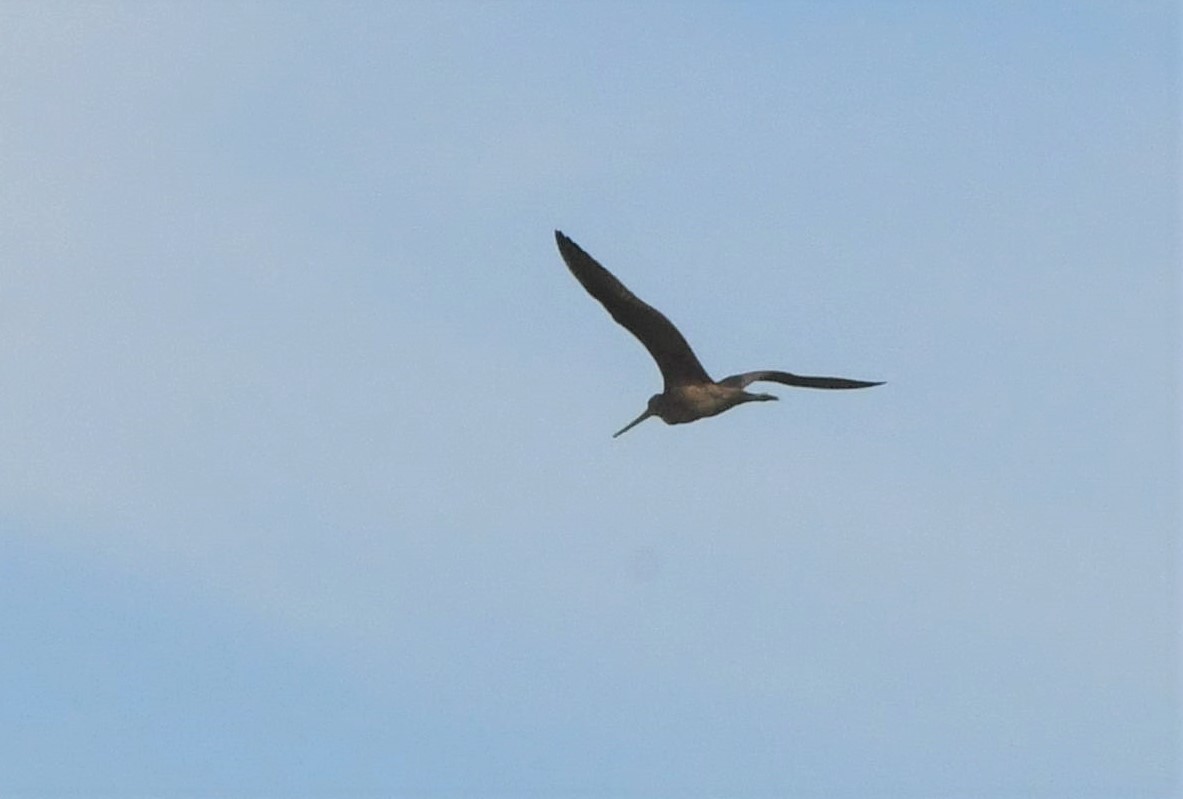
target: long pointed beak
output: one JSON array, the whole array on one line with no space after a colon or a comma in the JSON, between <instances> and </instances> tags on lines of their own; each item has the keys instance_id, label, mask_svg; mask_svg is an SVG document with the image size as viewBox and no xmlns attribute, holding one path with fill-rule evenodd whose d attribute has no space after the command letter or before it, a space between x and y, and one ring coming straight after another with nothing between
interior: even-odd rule
<instances>
[{"instance_id":1,"label":"long pointed beak","mask_svg":"<svg viewBox=\"0 0 1183 799\"><path fill-rule=\"evenodd\" d=\"M654 414L651 410L648 409L626 426L617 432L613 434L613 438L618 437Z\"/></svg>"}]
</instances>

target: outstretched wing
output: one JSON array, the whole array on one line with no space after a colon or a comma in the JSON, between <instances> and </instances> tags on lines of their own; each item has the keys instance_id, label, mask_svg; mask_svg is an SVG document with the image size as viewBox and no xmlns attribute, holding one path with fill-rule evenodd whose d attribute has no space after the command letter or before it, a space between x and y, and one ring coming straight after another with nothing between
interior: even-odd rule
<instances>
[{"instance_id":1,"label":"outstretched wing","mask_svg":"<svg viewBox=\"0 0 1183 799\"><path fill-rule=\"evenodd\" d=\"M663 376L666 389L679 385L710 382L710 378L682 334L664 315L635 296L614 276L564 234L556 229L555 238L560 252L569 269L590 295L600 302L616 321L634 335L645 347L657 363Z\"/></svg>"},{"instance_id":2,"label":"outstretched wing","mask_svg":"<svg viewBox=\"0 0 1183 799\"><path fill-rule=\"evenodd\" d=\"M761 381L774 382L792 386L821 389L853 389L870 387L882 385L883 381L875 382L833 377L824 377L802 376L780 371L754 371L730 376L720 381L721 385L738 388L744 388L752 382Z\"/></svg>"}]
</instances>

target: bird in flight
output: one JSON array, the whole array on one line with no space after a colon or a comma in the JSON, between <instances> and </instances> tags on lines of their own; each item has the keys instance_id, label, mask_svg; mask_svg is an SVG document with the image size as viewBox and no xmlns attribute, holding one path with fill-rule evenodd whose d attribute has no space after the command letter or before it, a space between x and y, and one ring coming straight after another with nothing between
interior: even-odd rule
<instances>
[{"instance_id":1,"label":"bird in flight","mask_svg":"<svg viewBox=\"0 0 1183 799\"><path fill-rule=\"evenodd\" d=\"M556 230L555 235L558 248L568 268L592 297L599 301L614 319L642 343L657 363L664 380L664 391L649 398L647 410L612 436L617 437L653 415L670 424L681 424L716 415L742 403L776 400L776 396L763 393L750 393L744 390L752 382L767 381L793 386L821 389L853 389L877 386L883 383L842 378L801 376L781 371L754 371L729 376L720 381L712 380L683 336L667 317L638 298L613 275L567 236Z\"/></svg>"}]
</instances>

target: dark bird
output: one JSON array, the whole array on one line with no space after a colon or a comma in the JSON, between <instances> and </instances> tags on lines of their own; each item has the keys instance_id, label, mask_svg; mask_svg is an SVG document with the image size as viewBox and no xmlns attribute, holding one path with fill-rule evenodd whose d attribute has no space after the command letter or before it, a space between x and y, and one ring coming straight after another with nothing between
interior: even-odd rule
<instances>
[{"instance_id":1,"label":"dark bird","mask_svg":"<svg viewBox=\"0 0 1183 799\"><path fill-rule=\"evenodd\" d=\"M651 416L657 416L668 424L681 424L716 415L744 402L777 400L775 396L763 393L749 393L743 389L755 381L770 381L792 386L822 389L853 389L877 386L883 383L842 378L801 376L781 371L755 371L733 375L716 382L707 373L682 334L664 315L638 298L607 270L563 233L555 230L555 238L560 252L569 269L590 295L600 302L616 321L636 337L656 361L664 380L664 392L652 396L645 411L613 436L617 437Z\"/></svg>"}]
</instances>

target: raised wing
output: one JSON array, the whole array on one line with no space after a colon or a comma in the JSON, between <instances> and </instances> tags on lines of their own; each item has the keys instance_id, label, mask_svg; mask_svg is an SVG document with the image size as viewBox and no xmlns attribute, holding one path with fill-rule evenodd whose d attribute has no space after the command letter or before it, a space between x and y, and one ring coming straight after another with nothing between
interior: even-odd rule
<instances>
[{"instance_id":1,"label":"raised wing","mask_svg":"<svg viewBox=\"0 0 1183 799\"><path fill-rule=\"evenodd\" d=\"M635 296L614 276L564 234L556 229L555 238L560 252L569 269L590 295L600 302L616 321L634 335L645 347L657 363L663 376L666 389L679 385L710 382L710 378L682 334L664 315Z\"/></svg>"},{"instance_id":2,"label":"raised wing","mask_svg":"<svg viewBox=\"0 0 1183 799\"><path fill-rule=\"evenodd\" d=\"M883 381L875 382L833 377L822 377L802 376L780 371L754 371L727 377L720 381L721 385L739 388L744 388L752 382L763 381L774 382L792 386L820 389L853 389L870 387L882 385Z\"/></svg>"}]
</instances>

